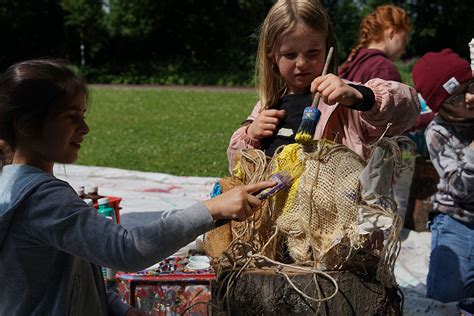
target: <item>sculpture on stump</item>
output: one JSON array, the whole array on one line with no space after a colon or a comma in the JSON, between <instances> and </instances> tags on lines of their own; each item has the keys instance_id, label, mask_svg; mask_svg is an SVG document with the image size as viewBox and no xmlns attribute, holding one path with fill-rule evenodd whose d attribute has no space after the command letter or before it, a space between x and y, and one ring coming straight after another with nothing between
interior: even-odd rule
<instances>
[{"instance_id":1,"label":"sculpture on stump","mask_svg":"<svg viewBox=\"0 0 474 316\"><path fill-rule=\"evenodd\" d=\"M396 205L389 196L393 175L404 166L399 143L412 148L412 144L406 137L380 138L372 149L371 158L366 162L345 146L327 140L313 141L306 145L292 144L280 147L268 163L262 151L254 149L242 151L233 177L225 178L219 182L223 192L239 184L252 183L267 179L271 174L302 168L303 172L289 187L263 203L253 217L244 222L232 222L210 232L205 237L205 249L212 258L218 277L214 298L217 304L216 313L224 311L234 314L305 314L317 312L321 314L401 314L402 299L393 272L400 245L399 234L403 223L396 212Z\"/></svg>"}]
</instances>

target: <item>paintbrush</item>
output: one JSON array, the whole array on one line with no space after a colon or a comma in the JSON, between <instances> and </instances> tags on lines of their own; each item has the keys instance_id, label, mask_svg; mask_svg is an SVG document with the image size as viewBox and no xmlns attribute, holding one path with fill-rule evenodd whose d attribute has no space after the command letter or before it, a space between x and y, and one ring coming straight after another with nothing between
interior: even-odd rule
<instances>
[{"instance_id":1,"label":"paintbrush","mask_svg":"<svg viewBox=\"0 0 474 316\"><path fill-rule=\"evenodd\" d=\"M258 199L262 200L266 199L275 195L279 192L290 186L293 182L295 178L291 176L291 175L288 171L284 170L279 172L278 172L269 177L269 181L273 181L277 183L276 185L270 188L265 189L255 195Z\"/></svg>"},{"instance_id":2,"label":"paintbrush","mask_svg":"<svg viewBox=\"0 0 474 316\"><path fill-rule=\"evenodd\" d=\"M320 111L317 107L321 97L321 93L317 92L310 107L306 107L303 114L302 121L300 125L297 133L295 137L296 142L301 144L306 143L312 140L314 136L316 126L318 122L321 115ZM334 48L330 47L325 64L323 69L322 76L326 75L329 65L331 61Z\"/></svg>"},{"instance_id":3,"label":"paintbrush","mask_svg":"<svg viewBox=\"0 0 474 316\"><path fill-rule=\"evenodd\" d=\"M301 171L297 168L293 169L292 173L286 170L283 170L279 172L274 173L273 175L269 177L269 181L273 181L276 182L276 185L270 188L265 189L259 192L253 193L258 199L263 200L272 197L286 188L290 187L293 182L301 175L303 167L300 167ZM222 219L215 222L215 227L219 227L228 223L233 219Z\"/></svg>"}]
</instances>

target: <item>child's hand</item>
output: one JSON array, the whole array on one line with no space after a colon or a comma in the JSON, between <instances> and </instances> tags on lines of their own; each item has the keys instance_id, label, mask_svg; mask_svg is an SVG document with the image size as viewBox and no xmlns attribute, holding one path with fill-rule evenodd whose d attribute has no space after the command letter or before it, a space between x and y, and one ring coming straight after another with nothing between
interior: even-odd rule
<instances>
[{"instance_id":1,"label":"child's hand","mask_svg":"<svg viewBox=\"0 0 474 316\"><path fill-rule=\"evenodd\" d=\"M247 135L252 138L260 140L264 138L272 136L277 127L280 120L285 117L285 110L278 110L272 109L270 110L265 110L261 112L253 122L249 126L247 130Z\"/></svg>"},{"instance_id":2,"label":"child's hand","mask_svg":"<svg viewBox=\"0 0 474 316\"><path fill-rule=\"evenodd\" d=\"M261 203L259 199L251 194L276 185L276 182L272 181L259 182L259 183L236 187L224 193L204 202L204 203L209 210L214 220L223 219L234 219L242 221L254 213L254 209L258 207Z\"/></svg>"},{"instance_id":3,"label":"child's hand","mask_svg":"<svg viewBox=\"0 0 474 316\"><path fill-rule=\"evenodd\" d=\"M339 103L346 106L350 106L358 104L363 101L363 97L361 93L354 88L345 83L342 79L333 74L327 74L327 75L318 77L314 79L311 85L311 90L313 93L320 92L323 99L325 103L329 105L333 105Z\"/></svg>"},{"instance_id":4,"label":"child's hand","mask_svg":"<svg viewBox=\"0 0 474 316\"><path fill-rule=\"evenodd\" d=\"M470 148L474 149L474 139L472 142L471 140L470 147Z\"/></svg>"}]
</instances>

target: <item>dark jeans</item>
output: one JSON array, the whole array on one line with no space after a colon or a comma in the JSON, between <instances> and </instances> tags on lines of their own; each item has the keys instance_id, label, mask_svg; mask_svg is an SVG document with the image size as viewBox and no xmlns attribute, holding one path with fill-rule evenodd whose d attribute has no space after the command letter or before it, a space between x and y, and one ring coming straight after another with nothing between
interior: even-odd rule
<instances>
[{"instance_id":1,"label":"dark jeans","mask_svg":"<svg viewBox=\"0 0 474 316\"><path fill-rule=\"evenodd\" d=\"M465 298L474 296L474 225L469 225L444 214L438 214L433 219L431 227L432 235L431 251L429 267L429 271L427 279L427 296L443 302L458 301Z\"/></svg>"}]
</instances>

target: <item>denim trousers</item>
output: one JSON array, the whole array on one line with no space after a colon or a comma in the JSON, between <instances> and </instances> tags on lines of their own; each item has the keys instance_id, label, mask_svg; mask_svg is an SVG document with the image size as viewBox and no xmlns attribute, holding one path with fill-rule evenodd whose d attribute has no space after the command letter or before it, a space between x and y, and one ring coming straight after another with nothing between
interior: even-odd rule
<instances>
[{"instance_id":1,"label":"denim trousers","mask_svg":"<svg viewBox=\"0 0 474 316\"><path fill-rule=\"evenodd\" d=\"M432 237L429 271L427 279L427 296L434 299L444 302L458 301L464 298L470 297L474 297L474 224L470 224L464 223L444 214L439 214L434 217L431 225Z\"/></svg>"}]
</instances>

